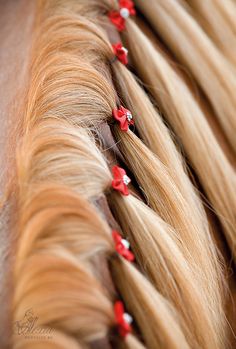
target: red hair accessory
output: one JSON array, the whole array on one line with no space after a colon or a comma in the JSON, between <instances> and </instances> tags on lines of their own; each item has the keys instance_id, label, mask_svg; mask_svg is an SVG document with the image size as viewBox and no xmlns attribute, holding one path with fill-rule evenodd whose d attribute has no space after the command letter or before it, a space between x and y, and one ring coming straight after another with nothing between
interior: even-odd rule
<instances>
[{"instance_id":1,"label":"red hair accessory","mask_svg":"<svg viewBox=\"0 0 236 349\"><path fill-rule=\"evenodd\" d=\"M109 18L111 22L115 25L118 30L119 31L123 31L125 28L125 21L131 14L132 16L136 15L136 11L134 7L134 4L132 0L119 0L119 11L114 10L109 12Z\"/></svg>"},{"instance_id":2,"label":"red hair accessory","mask_svg":"<svg viewBox=\"0 0 236 349\"><path fill-rule=\"evenodd\" d=\"M114 189L121 192L122 194L126 196L129 195L128 185L131 181L131 179L126 175L126 171L123 169L117 166L114 166L112 169L113 174L114 178L112 182L112 185L113 189Z\"/></svg>"},{"instance_id":3,"label":"red hair accessory","mask_svg":"<svg viewBox=\"0 0 236 349\"><path fill-rule=\"evenodd\" d=\"M118 60L125 65L129 64L128 63L128 50L124 47L123 47L121 42L118 42L120 43L114 44L112 45L114 53Z\"/></svg>"},{"instance_id":4,"label":"red hair accessory","mask_svg":"<svg viewBox=\"0 0 236 349\"><path fill-rule=\"evenodd\" d=\"M114 309L115 317L118 328L119 333L122 338L126 337L132 330L131 324L133 320L131 316L127 313L125 313L123 303L120 301L116 301L114 305Z\"/></svg>"},{"instance_id":5,"label":"red hair accessory","mask_svg":"<svg viewBox=\"0 0 236 349\"><path fill-rule=\"evenodd\" d=\"M118 254L119 254L127 260L131 262L134 261L135 258L133 253L129 250L130 246L129 242L127 240L122 238L122 237L117 231L113 230L112 233L113 239L115 243L115 247Z\"/></svg>"},{"instance_id":6,"label":"red hair accessory","mask_svg":"<svg viewBox=\"0 0 236 349\"><path fill-rule=\"evenodd\" d=\"M119 109L113 109L112 113L114 118L120 123L120 129L123 131L128 131L129 125L134 125L134 122L133 117L130 111L122 106L120 106Z\"/></svg>"}]
</instances>

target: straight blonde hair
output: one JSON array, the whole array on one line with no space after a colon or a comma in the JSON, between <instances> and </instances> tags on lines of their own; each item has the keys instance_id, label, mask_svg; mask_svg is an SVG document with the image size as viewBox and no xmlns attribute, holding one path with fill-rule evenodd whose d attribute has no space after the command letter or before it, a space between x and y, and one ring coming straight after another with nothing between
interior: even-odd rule
<instances>
[{"instance_id":1,"label":"straight blonde hair","mask_svg":"<svg viewBox=\"0 0 236 349\"><path fill-rule=\"evenodd\" d=\"M115 348L221 349L227 347L227 329L224 311L224 280L220 255L214 244L205 211L199 194L189 178L187 166L172 135L150 97L131 72L118 61L113 62L114 54L106 32L108 24L107 11L118 8L116 1L52 1L42 0L38 2L39 15L36 22L35 40L32 54L31 75L23 121L22 137L16 154L18 191L17 198L19 219L17 223L18 239L14 278L13 316L15 320L23 318L26 309L33 308L39 319L40 327L54 329L53 342L41 338L37 342L13 336L13 348L36 348L43 345L52 348L88 348L100 343L105 346L110 341ZM212 206L221 221L229 245L235 256L235 174L208 123L205 115L186 82L171 65L162 51L149 39L132 19L127 19L125 38L136 74L142 79L184 148ZM111 168L114 163L100 131L104 124L110 129L115 139L113 146L137 185L131 187L129 196L123 197L111 188L112 178ZM208 83L207 95L214 105L218 118L220 102L226 94L228 103L224 108L226 118L222 126L232 142L230 129L234 97L220 85L222 72ZM190 15L177 2L173 7L176 17L174 22L180 33L180 42L193 45L194 40L201 41L200 27L187 17L188 28L182 28L178 20ZM119 296L134 319L134 330L123 339L117 335L113 304ZM112 110L121 102L132 111L135 122L135 130L124 133L113 123ZM111 233L115 227L130 243L137 262L132 264L117 255ZM157 6L166 15L167 3L155 1L153 13L148 4L138 0L137 5L152 25ZM219 65L214 65L213 59L204 68L210 78ZM217 53L224 64L224 81L229 73L227 62ZM191 41L186 37L189 29L197 30ZM203 58L195 49L193 55L199 64ZM107 212L102 211L105 204L112 219L107 223ZM187 59L184 64L197 75ZM172 42L167 35L166 41L173 50ZM161 24L158 33L163 35ZM234 79L230 77L227 87ZM213 89L214 79L218 79ZM203 83L199 76L199 84Z\"/></svg>"}]
</instances>

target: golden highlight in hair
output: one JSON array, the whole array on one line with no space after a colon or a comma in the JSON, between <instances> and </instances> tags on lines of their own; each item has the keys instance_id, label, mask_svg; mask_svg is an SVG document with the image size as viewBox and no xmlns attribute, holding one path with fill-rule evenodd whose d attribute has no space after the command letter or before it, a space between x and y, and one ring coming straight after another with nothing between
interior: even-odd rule
<instances>
[{"instance_id":1,"label":"golden highlight in hair","mask_svg":"<svg viewBox=\"0 0 236 349\"><path fill-rule=\"evenodd\" d=\"M38 0L30 70L30 76L22 122L21 136L16 153L17 209L17 245L14 266L14 287L12 309L14 321L24 318L26 309L33 309L38 318L38 325L45 330L53 329L51 340L41 336L36 340L13 335L13 348L87 349L96 348L160 349L228 349L228 327L225 312L225 279L222 257L215 244L209 219L200 192L201 188L210 207L218 218L234 259L236 255L235 175L234 166L208 121L207 115L186 77L174 65L174 59L179 59L208 101L231 155L235 152L235 58L223 39L228 34L233 43L236 33L229 9L235 10L235 4L229 0L222 4L216 0L201 4L197 1L151 0L136 0L137 15L125 19L125 31L119 34L107 15L112 11L120 11L119 2L112 0L52 0ZM118 163L132 179L127 197L112 188L112 167ZM124 133L114 119L112 111L121 105L129 109L133 116L134 126ZM118 230L123 238L127 239L136 260L132 263L119 254L112 236L113 230ZM114 305L119 298L125 308L124 319L133 318L132 331L121 337ZM130 67L114 58L114 38L120 39L128 47ZM210 9L214 10L222 26L222 30L216 27ZM164 43L173 56L163 50ZM149 39L150 25L154 31Z\"/></svg>"}]
</instances>

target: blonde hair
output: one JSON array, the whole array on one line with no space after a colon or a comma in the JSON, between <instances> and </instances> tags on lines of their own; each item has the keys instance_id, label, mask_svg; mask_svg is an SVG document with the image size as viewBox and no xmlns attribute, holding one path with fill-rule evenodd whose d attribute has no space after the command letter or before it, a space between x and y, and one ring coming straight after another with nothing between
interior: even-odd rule
<instances>
[{"instance_id":1,"label":"blonde hair","mask_svg":"<svg viewBox=\"0 0 236 349\"><path fill-rule=\"evenodd\" d=\"M211 103L215 111L215 114L235 152L236 150L236 143L235 139L236 123L234 115L235 111L235 97L233 92L236 86L236 81L235 74L232 73L232 68L225 58L201 28L181 5L177 2L173 0L165 0L151 1L137 0L137 4L142 10L154 27L169 46L179 58L189 69L199 84ZM174 31L175 36L171 35Z\"/></svg>"},{"instance_id":2,"label":"blonde hair","mask_svg":"<svg viewBox=\"0 0 236 349\"><path fill-rule=\"evenodd\" d=\"M236 26L234 18L235 18L236 11L234 3L230 0L223 1L215 0L210 0L203 2L195 0L190 0L187 7L187 2L183 4L191 13L201 25L206 32L217 46L221 49L221 53L230 61L232 62L234 67L236 62L236 54L234 42L235 42Z\"/></svg>"},{"instance_id":3,"label":"blonde hair","mask_svg":"<svg viewBox=\"0 0 236 349\"><path fill-rule=\"evenodd\" d=\"M18 244L15 263L15 282L13 304L13 315L15 320L23 318L26 309L33 308L39 319L40 326L54 329L53 342L41 338L37 341L13 336L14 348L35 348L46 344L48 348L88 348L95 343L108 343L110 339L114 346L120 348L202 348L209 349L224 348L227 344L227 329L224 311L224 281L220 255L214 245L205 211L198 192L189 178L185 161L153 101L131 72L118 61L112 62L114 54L105 29L108 25L107 11L118 8L116 1L54 1L40 0L31 68L31 75L23 123L23 134L17 154L18 208ZM125 37L135 71L160 107L187 155L213 208L221 221L229 245L235 254L235 176L232 166L218 142L186 80L176 71L155 42L155 38L151 41L132 19L127 19ZM158 31L175 53L180 54L158 16L165 14L169 24L177 27L182 45L192 44L194 61L187 57L183 61L206 91L225 132L234 147L231 129L234 122L232 110L236 98L226 89L234 84L228 64L214 46L213 52L218 54L203 68L209 82L206 87L196 67L204 58L194 45L195 39L201 47L200 27L179 3L158 1L136 1L137 5L154 27L158 18ZM101 133L101 127L108 125L116 142L113 146L137 185L131 187L131 194L125 197L111 189L112 177L110 169L114 162ZM116 322L113 305L119 294L127 310L133 316L135 324L133 332L122 339L115 333ZM134 113L135 130L124 133L113 123L112 111L120 101ZM137 263L132 264L116 254L111 232L116 227L129 239ZM101 210L101 201L112 218L107 222L108 213ZM221 102L226 97L223 122ZM175 19L167 10L173 5ZM194 36L187 40L190 29L194 30ZM219 62L224 62L224 72L220 71ZM206 37L209 47L213 46L210 38ZM185 27L179 24L186 16ZM223 77L227 84L223 88L221 84ZM213 78L214 68L218 74Z\"/></svg>"}]
</instances>

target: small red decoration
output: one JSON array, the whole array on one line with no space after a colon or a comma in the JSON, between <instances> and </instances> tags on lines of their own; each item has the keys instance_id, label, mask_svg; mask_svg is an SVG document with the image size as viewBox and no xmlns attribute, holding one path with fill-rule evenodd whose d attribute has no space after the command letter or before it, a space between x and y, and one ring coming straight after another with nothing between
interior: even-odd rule
<instances>
[{"instance_id":1,"label":"small red decoration","mask_svg":"<svg viewBox=\"0 0 236 349\"><path fill-rule=\"evenodd\" d=\"M117 166L114 166L112 169L113 174L114 178L112 182L112 185L113 189L114 189L122 193L122 194L126 196L129 195L128 185L131 181L129 177L126 175L126 171L123 169Z\"/></svg>"},{"instance_id":2,"label":"small red decoration","mask_svg":"<svg viewBox=\"0 0 236 349\"><path fill-rule=\"evenodd\" d=\"M134 121L132 115L130 111L122 106L120 106L119 109L113 109L112 113L114 118L120 123L120 129L127 132L129 127L129 125L134 125Z\"/></svg>"},{"instance_id":3,"label":"small red decoration","mask_svg":"<svg viewBox=\"0 0 236 349\"><path fill-rule=\"evenodd\" d=\"M132 318L129 314L124 312L124 306L122 302L120 301L116 301L114 305L114 310L116 321L118 328L119 333L121 337L125 338L132 330L131 324L132 322Z\"/></svg>"},{"instance_id":4,"label":"small red decoration","mask_svg":"<svg viewBox=\"0 0 236 349\"><path fill-rule=\"evenodd\" d=\"M119 31L123 31L125 28L125 21L131 14L132 16L136 15L136 11L134 7L134 4L132 0L120 0L119 3L119 11L114 10L109 12L109 15L108 15L111 22L115 25L118 30Z\"/></svg>"},{"instance_id":5,"label":"small red decoration","mask_svg":"<svg viewBox=\"0 0 236 349\"><path fill-rule=\"evenodd\" d=\"M112 45L114 53L118 60L125 65L129 64L128 63L128 50L124 47L123 47L121 42L118 42L120 43L114 44Z\"/></svg>"},{"instance_id":6,"label":"small red decoration","mask_svg":"<svg viewBox=\"0 0 236 349\"><path fill-rule=\"evenodd\" d=\"M126 240L122 238L122 237L117 231L113 230L112 233L113 239L115 243L115 247L118 254L119 254L127 260L131 262L133 262L135 258L133 253L129 250L129 242Z\"/></svg>"}]
</instances>

